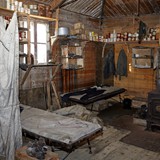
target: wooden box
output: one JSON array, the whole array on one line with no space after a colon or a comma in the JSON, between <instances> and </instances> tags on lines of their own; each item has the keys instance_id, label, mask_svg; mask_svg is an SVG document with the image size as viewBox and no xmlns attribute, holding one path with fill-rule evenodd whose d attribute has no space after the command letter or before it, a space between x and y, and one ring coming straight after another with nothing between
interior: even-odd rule
<instances>
[{"instance_id":1,"label":"wooden box","mask_svg":"<svg viewBox=\"0 0 160 160\"><path fill-rule=\"evenodd\" d=\"M74 28L75 30L80 29L84 29L84 24L80 22L74 24Z\"/></svg>"}]
</instances>

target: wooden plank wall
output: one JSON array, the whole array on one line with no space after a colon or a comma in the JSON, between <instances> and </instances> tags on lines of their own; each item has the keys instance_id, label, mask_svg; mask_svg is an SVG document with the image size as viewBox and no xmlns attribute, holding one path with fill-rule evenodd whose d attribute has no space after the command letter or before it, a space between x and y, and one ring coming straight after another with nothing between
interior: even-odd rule
<instances>
[{"instance_id":1,"label":"wooden plank wall","mask_svg":"<svg viewBox=\"0 0 160 160\"><path fill-rule=\"evenodd\" d=\"M86 87L95 85L96 79L95 81L96 77L96 72L95 74L96 67L96 51L97 53L96 43L92 42L88 42L87 44L86 42L86 45L84 49L84 69L80 70L77 71L77 88L86 88Z\"/></svg>"},{"instance_id":2,"label":"wooden plank wall","mask_svg":"<svg viewBox=\"0 0 160 160\"><path fill-rule=\"evenodd\" d=\"M59 92L65 92L74 90L87 87L92 86L96 84L96 56L100 49L101 50L102 50L102 47L101 49L99 47L97 48L96 42L86 42L85 46L83 50L84 62L84 67L83 69L79 69L73 72L74 71L67 71L63 70L62 73L60 72L56 79L57 89L58 87ZM59 42L58 42L52 47L52 52L54 57L56 53L58 56L57 62L61 62L61 51ZM70 74L70 75L67 74L71 73ZM63 85L62 83L63 80Z\"/></svg>"},{"instance_id":3,"label":"wooden plank wall","mask_svg":"<svg viewBox=\"0 0 160 160\"><path fill-rule=\"evenodd\" d=\"M60 85L58 86L63 88L62 89L61 91L64 92L78 89L87 87L92 86L96 84L96 71L95 73L96 67L96 57L98 53L102 51L103 44L102 46L97 47L97 43L95 42L84 41L82 45L84 46L83 50L84 62L84 68L82 69L77 70L69 77L67 71L63 72L62 77L62 81L64 82L61 87ZM69 27L70 30L73 29L74 24L80 22L84 24L85 30L96 31L94 32L99 32L99 21L91 18L87 16L85 16L71 12L64 10L60 10L58 20L59 18L59 27ZM61 55L60 44L57 42L52 48L53 57L56 54ZM71 79L70 80L70 82L68 82L69 80L63 80L68 77ZM61 39L61 41L60 43L63 41ZM76 73L76 77L74 77L75 75ZM59 61L61 61L60 58Z\"/></svg>"},{"instance_id":4,"label":"wooden plank wall","mask_svg":"<svg viewBox=\"0 0 160 160\"><path fill-rule=\"evenodd\" d=\"M114 81L114 77L113 76L109 76L109 78L104 78L104 70L106 58L107 55L111 48L112 49L114 50L114 44L107 44L100 42L96 44L98 49L98 51L96 55L96 83L98 86L109 85L113 85Z\"/></svg>"},{"instance_id":5,"label":"wooden plank wall","mask_svg":"<svg viewBox=\"0 0 160 160\"><path fill-rule=\"evenodd\" d=\"M128 76L126 77L122 77L120 81L119 78L120 77L115 77L114 80L114 85L119 87L123 87L127 89L129 95L131 95L139 97L147 98L147 96L148 92L154 89L155 89L155 70L152 68L146 69L138 68L134 68L132 65L132 47L139 46L155 47L157 45L153 44L146 44L148 45L142 44L143 45L135 44L126 45L124 44L116 44L115 47L115 62L116 64L120 50L123 48L124 49L127 56L128 66ZM154 49L154 54L156 51L156 49Z\"/></svg>"},{"instance_id":6,"label":"wooden plank wall","mask_svg":"<svg viewBox=\"0 0 160 160\"><path fill-rule=\"evenodd\" d=\"M90 31L99 32L99 20L97 20L93 18L79 14L60 9L59 11L58 22L58 26L61 27L69 27L70 30L73 29L74 24L80 22L84 24L85 30ZM56 15L53 15L53 17L56 17Z\"/></svg>"},{"instance_id":7,"label":"wooden plank wall","mask_svg":"<svg viewBox=\"0 0 160 160\"><path fill-rule=\"evenodd\" d=\"M158 42L153 42L152 41L145 43L146 42L142 42L140 45L138 42L127 42L129 43L121 42L116 42L115 45L115 62L116 64L119 53L122 48L124 49L128 58L127 57L128 63L128 77L122 77L122 81L115 77L114 80L114 85L119 87L123 87L127 89L129 95L133 95L134 96L147 98L148 94L148 92L155 89L156 88L155 77L156 72L153 68L151 69L144 69L134 68L132 65L132 48L136 46L154 47L154 56L157 52L156 48L159 46ZM138 22L136 18L137 17L131 17L127 18L115 19L105 20L103 28L103 34L106 35L113 32L114 29L117 33L122 33L126 32L135 33L138 29ZM160 20L159 22L160 17L158 16L142 16L144 17L139 17L139 19L146 23L149 29L150 28L158 28Z\"/></svg>"}]
</instances>

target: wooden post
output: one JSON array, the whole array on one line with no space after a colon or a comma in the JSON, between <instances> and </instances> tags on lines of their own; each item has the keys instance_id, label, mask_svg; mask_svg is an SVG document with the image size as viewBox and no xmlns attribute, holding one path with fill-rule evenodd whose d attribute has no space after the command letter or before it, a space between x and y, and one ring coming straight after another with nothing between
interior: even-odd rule
<instances>
[{"instance_id":1,"label":"wooden post","mask_svg":"<svg viewBox=\"0 0 160 160\"><path fill-rule=\"evenodd\" d=\"M31 49L30 44L30 17L31 16L27 15L27 27L28 29L27 34L27 38L28 42L27 47L28 48L27 51L27 63L30 64L31 64L31 58L30 47Z\"/></svg>"},{"instance_id":2,"label":"wooden post","mask_svg":"<svg viewBox=\"0 0 160 160\"><path fill-rule=\"evenodd\" d=\"M58 94L56 90L56 86L54 81L51 81L51 83L53 90L55 94L56 100L59 108L60 110L61 106L60 100Z\"/></svg>"},{"instance_id":3,"label":"wooden post","mask_svg":"<svg viewBox=\"0 0 160 160\"><path fill-rule=\"evenodd\" d=\"M58 34L59 21L59 7L56 11L56 18L55 31L55 36L59 35Z\"/></svg>"},{"instance_id":4,"label":"wooden post","mask_svg":"<svg viewBox=\"0 0 160 160\"><path fill-rule=\"evenodd\" d=\"M47 107L49 111L53 111L51 109L51 93L50 82L47 82Z\"/></svg>"}]
</instances>

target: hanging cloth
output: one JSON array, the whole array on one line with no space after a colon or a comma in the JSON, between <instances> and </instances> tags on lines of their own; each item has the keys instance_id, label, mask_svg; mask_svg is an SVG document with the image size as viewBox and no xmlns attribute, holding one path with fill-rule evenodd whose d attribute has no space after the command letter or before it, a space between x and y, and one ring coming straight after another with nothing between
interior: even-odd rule
<instances>
[{"instance_id":1,"label":"hanging cloth","mask_svg":"<svg viewBox=\"0 0 160 160\"><path fill-rule=\"evenodd\" d=\"M115 69L114 54L113 49L110 49L106 56L105 55L104 65L103 74L105 79L109 78L111 75L115 75Z\"/></svg>"},{"instance_id":2,"label":"hanging cloth","mask_svg":"<svg viewBox=\"0 0 160 160\"><path fill-rule=\"evenodd\" d=\"M18 31L17 14L15 11L9 25L7 29L5 27L6 25L4 20L1 16L0 19L0 155L4 155L6 158L6 160L14 160L15 154L15 150L21 146L22 144L22 135L20 119L20 113L19 106L18 93L19 89L18 85L18 81L19 59L19 40Z\"/></svg>"},{"instance_id":3,"label":"hanging cloth","mask_svg":"<svg viewBox=\"0 0 160 160\"><path fill-rule=\"evenodd\" d=\"M139 24L139 35L138 37L139 41L139 45L145 36L146 36L147 32L147 26L144 22L140 21Z\"/></svg>"},{"instance_id":4,"label":"hanging cloth","mask_svg":"<svg viewBox=\"0 0 160 160\"><path fill-rule=\"evenodd\" d=\"M125 52L124 49L121 49L119 54L117 62L117 66L116 75L119 75L119 80L121 80L121 76L126 76L127 78L127 57Z\"/></svg>"}]
</instances>

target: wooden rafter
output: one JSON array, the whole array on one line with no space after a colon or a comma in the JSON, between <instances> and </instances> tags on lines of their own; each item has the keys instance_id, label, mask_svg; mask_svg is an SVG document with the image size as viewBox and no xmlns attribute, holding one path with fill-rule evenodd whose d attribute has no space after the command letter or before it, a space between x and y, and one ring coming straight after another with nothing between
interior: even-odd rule
<instances>
[{"instance_id":1,"label":"wooden rafter","mask_svg":"<svg viewBox=\"0 0 160 160\"><path fill-rule=\"evenodd\" d=\"M149 0L150 3L155 13L159 13L160 12L160 8L156 0Z\"/></svg>"},{"instance_id":2,"label":"wooden rafter","mask_svg":"<svg viewBox=\"0 0 160 160\"><path fill-rule=\"evenodd\" d=\"M71 1L63 4L59 7L64 7L73 3L79 0L73 0Z\"/></svg>"},{"instance_id":3,"label":"wooden rafter","mask_svg":"<svg viewBox=\"0 0 160 160\"><path fill-rule=\"evenodd\" d=\"M140 0L137 0L137 16L139 16L140 12Z\"/></svg>"},{"instance_id":4,"label":"wooden rafter","mask_svg":"<svg viewBox=\"0 0 160 160\"><path fill-rule=\"evenodd\" d=\"M44 2L40 0L33 0L31 1L39 4L50 5L50 3L48 2ZM24 4L27 3L25 4L30 3L31 3L30 0L25 0L24 3Z\"/></svg>"},{"instance_id":5,"label":"wooden rafter","mask_svg":"<svg viewBox=\"0 0 160 160\"><path fill-rule=\"evenodd\" d=\"M52 8L52 10L57 10L55 9L60 8L60 6L67 0L58 0L60 1L53 0L50 4L50 5Z\"/></svg>"}]
</instances>

